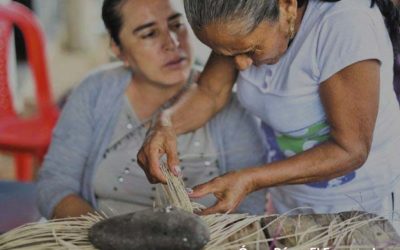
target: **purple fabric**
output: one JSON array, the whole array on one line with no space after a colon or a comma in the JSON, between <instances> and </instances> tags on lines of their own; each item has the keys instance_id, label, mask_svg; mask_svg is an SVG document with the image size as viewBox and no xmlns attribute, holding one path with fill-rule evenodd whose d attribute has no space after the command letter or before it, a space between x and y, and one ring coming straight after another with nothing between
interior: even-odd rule
<instances>
[{"instance_id":1,"label":"purple fabric","mask_svg":"<svg viewBox=\"0 0 400 250\"><path fill-rule=\"evenodd\" d=\"M266 123L262 122L262 129L264 133L267 144L267 162L270 163L276 161L282 160L286 158L283 153L280 149L273 129L269 127ZM305 184L315 188L328 188L342 185L351 181L356 177L356 172L352 172L348 174L328 181L324 181Z\"/></svg>"},{"instance_id":2,"label":"purple fabric","mask_svg":"<svg viewBox=\"0 0 400 250\"><path fill-rule=\"evenodd\" d=\"M266 123L262 122L261 126L264 133L267 146L267 162L270 163L276 161L285 159L285 157L280 149L278 144L276 138L275 134L272 128L269 127Z\"/></svg>"},{"instance_id":3,"label":"purple fabric","mask_svg":"<svg viewBox=\"0 0 400 250\"><path fill-rule=\"evenodd\" d=\"M394 87L397 97L397 98L400 104L400 54L397 54L395 62L394 81Z\"/></svg>"}]
</instances>

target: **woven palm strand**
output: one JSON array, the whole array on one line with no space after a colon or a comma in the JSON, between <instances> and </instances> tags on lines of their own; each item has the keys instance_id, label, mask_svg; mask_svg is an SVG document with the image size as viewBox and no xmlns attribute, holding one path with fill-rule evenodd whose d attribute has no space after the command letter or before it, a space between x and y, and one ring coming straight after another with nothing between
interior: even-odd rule
<instances>
[{"instance_id":1,"label":"woven palm strand","mask_svg":"<svg viewBox=\"0 0 400 250\"><path fill-rule=\"evenodd\" d=\"M333 220L328 226L307 228L305 231L300 216L298 217L295 232L289 234L279 231L275 232L275 236L266 239L260 221L270 216L252 216L245 214L214 214L200 217L208 224L210 232L210 240L203 250L268 249L266 243L272 243L276 246L278 242L285 242L291 245L290 249L301 250L319 246L324 246L336 249L372 249L372 246L355 245L351 240L351 236L361 227L383 219L378 217L360 221L357 215L347 221ZM43 223L30 223L0 235L0 250L21 249L19 250L64 249L75 250L79 249L88 250L95 249L91 244L88 238L88 231L94 224L108 217L100 213L74 218L53 220ZM192 212L202 208L202 206L191 202L188 196L182 179L173 175L167 170L166 166L163 162L160 166L168 181L166 185L162 185L158 190L158 197L156 206L162 206L171 205ZM284 221L287 216L281 215L264 226L267 228L277 221ZM384 249L391 249L390 246Z\"/></svg>"},{"instance_id":2,"label":"woven palm strand","mask_svg":"<svg viewBox=\"0 0 400 250\"><path fill-rule=\"evenodd\" d=\"M332 249L372 249L372 246L355 245L347 240L359 227L367 224L373 221L378 221L379 217L366 221L359 222L356 217L344 222L336 222L334 219L328 227L311 228L306 231L299 232L289 235L283 235L278 237L266 239L258 239L254 237L255 233L259 233L260 228L250 234L246 234L246 228L251 225L258 222L261 217L254 217L241 214L226 215L213 215L202 217L209 224L211 235L211 240L204 249L207 250L236 250L246 246L245 249L266 249L260 245L266 242L275 242L283 240L295 240L295 246L290 248L297 250L309 249L316 246L328 246ZM87 234L92 225L106 218L103 214L94 214L75 218L55 220L44 223L34 223L25 225L0 236L0 250L7 250L15 249L26 250L60 249L79 250L77 249L90 250L95 249L88 240ZM388 246L380 249L399 249L397 248ZM307 235L315 235L308 239Z\"/></svg>"}]
</instances>

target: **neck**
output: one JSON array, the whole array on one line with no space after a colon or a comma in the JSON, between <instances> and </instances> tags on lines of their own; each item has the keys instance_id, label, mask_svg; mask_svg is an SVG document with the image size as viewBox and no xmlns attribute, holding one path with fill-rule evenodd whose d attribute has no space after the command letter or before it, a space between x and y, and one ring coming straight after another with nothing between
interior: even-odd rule
<instances>
[{"instance_id":1,"label":"neck","mask_svg":"<svg viewBox=\"0 0 400 250\"><path fill-rule=\"evenodd\" d=\"M183 86L186 82L179 83L169 86L162 85L158 83L143 79L135 75L127 89L126 93L134 110L136 114L140 120L144 120L149 118L158 110L162 107L162 105L175 96Z\"/></svg>"},{"instance_id":2,"label":"neck","mask_svg":"<svg viewBox=\"0 0 400 250\"><path fill-rule=\"evenodd\" d=\"M302 4L302 6L297 9L297 16L295 22L295 26L294 28L295 32L294 32L295 34L293 38L289 40L288 44L288 48L289 47L294 39L294 38L298 32L300 28L302 21L303 18L308 4L308 0L304 0L306 1Z\"/></svg>"},{"instance_id":3,"label":"neck","mask_svg":"<svg viewBox=\"0 0 400 250\"><path fill-rule=\"evenodd\" d=\"M308 1L306 0L302 6L297 9L297 15L295 23L295 33L297 33L299 31L302 21L303 18L308 4Z\"/></svg>"}]
</instances>

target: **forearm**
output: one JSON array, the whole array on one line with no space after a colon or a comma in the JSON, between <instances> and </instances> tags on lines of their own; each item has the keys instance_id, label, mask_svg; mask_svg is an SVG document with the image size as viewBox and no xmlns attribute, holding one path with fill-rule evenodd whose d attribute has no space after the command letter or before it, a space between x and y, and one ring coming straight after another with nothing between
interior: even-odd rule
<instances>
[{"instance_id":1,"label":"forearm","mask_svg":"<svg viewBox=\"0 0 400 250\"><path fill-rule=\"evenodd\" d=\"M253 189L256 190L261 188L281 185L302 184L329 180L346 174L359 168L366 160L368 153L363 150L355 150L345 148L333 141L329 141L312 149L287 159L273 163L257 168L253 168L248 172L252 181Z\"/></svg>"},{"instance_id":2,"label":"forearm","mask_svg":"<svg viewBox=\"0 0 400 250\"><path fill-rule=\"evenodd\" d=\"M53 214L53 218L79 217L79 216L95 212L95 211L90 204L79 196L77 195L69 195L62 199L61 201L55 208Z\"/></svg>"},{"instance_id":3,"label":"forearm","mask_svg":"<svg viewBox=\"0 0 400 250\"><path fill-rule=\"evenodd\" d=\"M230 97L233 85L236 79L237 73L231 58L220 56L212 53L206 66L200 77L197 85L192 86L173 107L165 111L161 118L171 123L176 133L179 134L194 130L202 126L225 106Z\"/></svg>"}]
</instances>

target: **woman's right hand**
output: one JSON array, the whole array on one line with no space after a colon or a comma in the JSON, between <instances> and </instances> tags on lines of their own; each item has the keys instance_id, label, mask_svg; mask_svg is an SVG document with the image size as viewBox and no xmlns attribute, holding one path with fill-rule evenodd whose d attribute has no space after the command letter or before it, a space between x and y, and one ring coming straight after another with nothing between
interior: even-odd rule
<instances>
[{"instance_id":1,"label":"woman's right hand","mask_svg":"<svg viewBox=\"0 0 400 250\"><path fill-rule=\"evenodd\" d=\"M147 136L143 145L139 151L137 157L139 164L144 171L150 183L160 183L158 182L166 183L166 178L162 172L160 166L160 159L165 153L167 157L167 165L171 172L177 176L180 174L179 161L177 150L177 138L176 133L172 125L168 111L164 111L160 117L157 125L151 128Z\"/></svg>"}]
</instances>

